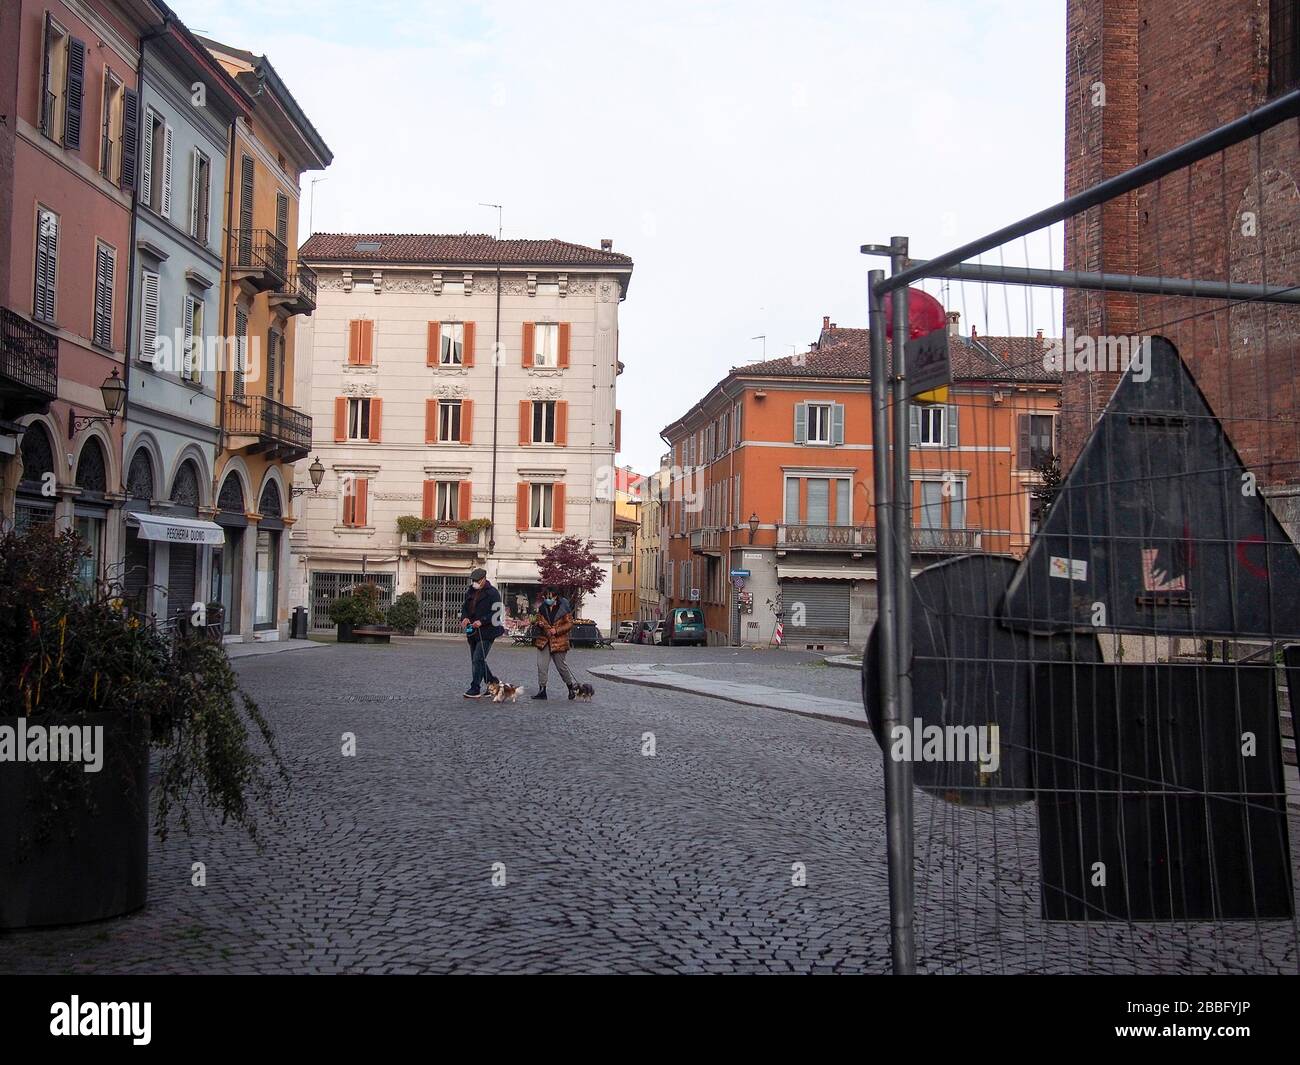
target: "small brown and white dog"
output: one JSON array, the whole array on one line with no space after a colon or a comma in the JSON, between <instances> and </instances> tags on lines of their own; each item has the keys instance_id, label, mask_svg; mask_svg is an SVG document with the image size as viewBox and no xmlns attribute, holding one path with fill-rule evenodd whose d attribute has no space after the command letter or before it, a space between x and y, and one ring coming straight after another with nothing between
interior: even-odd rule
<instances>
[{"instance_id":1,"label":"small brown and white dog","mask_svg":"<svg viewBox=\"0 0 1300 1065\"><path fill-rule=\"evenodd\" d=\"M518 686L502 681L494 681L487 684L487 692L492 702L516 702L520 690Z\"/></svg>"}]
</instances>

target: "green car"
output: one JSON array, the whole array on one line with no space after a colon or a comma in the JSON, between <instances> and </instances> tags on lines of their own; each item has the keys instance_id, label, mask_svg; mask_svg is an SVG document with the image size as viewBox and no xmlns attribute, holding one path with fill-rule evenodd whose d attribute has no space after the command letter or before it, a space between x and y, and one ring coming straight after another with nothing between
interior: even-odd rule
<instances>
[{"instance_id":1,"label":"green car","mask_svg":"<svg viewBox=\"0 0 1300 1065\"><path fill-rule=\"evenodd\" d=\"M665 626L664 643L677 646L688 645L704 646L707 642L703 611L697 608L676 608L671 611Z\"/></svg>"}]
</instances>

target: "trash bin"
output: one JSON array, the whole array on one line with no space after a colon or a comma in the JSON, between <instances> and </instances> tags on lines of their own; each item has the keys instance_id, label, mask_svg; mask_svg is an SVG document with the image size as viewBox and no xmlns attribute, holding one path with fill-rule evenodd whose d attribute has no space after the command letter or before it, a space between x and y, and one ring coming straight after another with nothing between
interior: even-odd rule
<instances>
[{"instance_id":1,"label":"trash bin","mask_svg":"<svg viewBox=\"0 0 1300 1065\"><path fill-rule=\"evenodd\" d=\"M290 639L308 639L308 614L305 606L297 606L292 610L290 629Z\"/></svg>"}]
</instances>

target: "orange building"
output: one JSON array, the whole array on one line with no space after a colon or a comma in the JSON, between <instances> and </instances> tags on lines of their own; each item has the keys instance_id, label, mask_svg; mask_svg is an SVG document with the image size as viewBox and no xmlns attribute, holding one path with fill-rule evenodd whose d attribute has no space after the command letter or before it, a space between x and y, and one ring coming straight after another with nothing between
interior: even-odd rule
<instances>
[{"instance_id":1,"label":"orange building","mask_svg":"<svg viewBox=\"0 0 1300 1065\"><path fill-rule=\"evenodd\" d=\"M824 319L821 335L808 352L736 368L661 435L670 446L670 491L660 527L666 606L702 606L711 644L765 644L772 643L779 610L786 644L797 647L863 646L876 614L876 527L872 465L868 330L839 328ZM1039 466L1055 451L1061 376L1043 368L1044 338L960 336L956 313L948 314L953 381L947 403L913 405L910 419L914 567L975 550L1021 556L1036 522L1031 488L1041 480Z\"/></svg>"}]
</instances>

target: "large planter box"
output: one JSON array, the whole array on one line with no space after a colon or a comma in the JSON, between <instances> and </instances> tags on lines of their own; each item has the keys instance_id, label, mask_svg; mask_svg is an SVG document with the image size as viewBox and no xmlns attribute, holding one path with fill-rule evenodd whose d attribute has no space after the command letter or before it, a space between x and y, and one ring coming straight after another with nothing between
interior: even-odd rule
<instances>
[{"instance_id":1,"label":"large planter box","mask_svg":"<svg viewBox=\"0 0 1300 1065\"><path fill-rule=\"evenodd\" d=\"M98 772L86 772L79 763L0 761L0 928L7 929L86 922L121 915L145 906L147 889L149 818L149 751L147 718L141 715L96 713L73 716L34 715L27 726L102 726L102 766ZM0 727L19 728L18 718L0 716ZM56 801L64 808L56 814L51 812Z\"/></svg>"}]
</instances>

